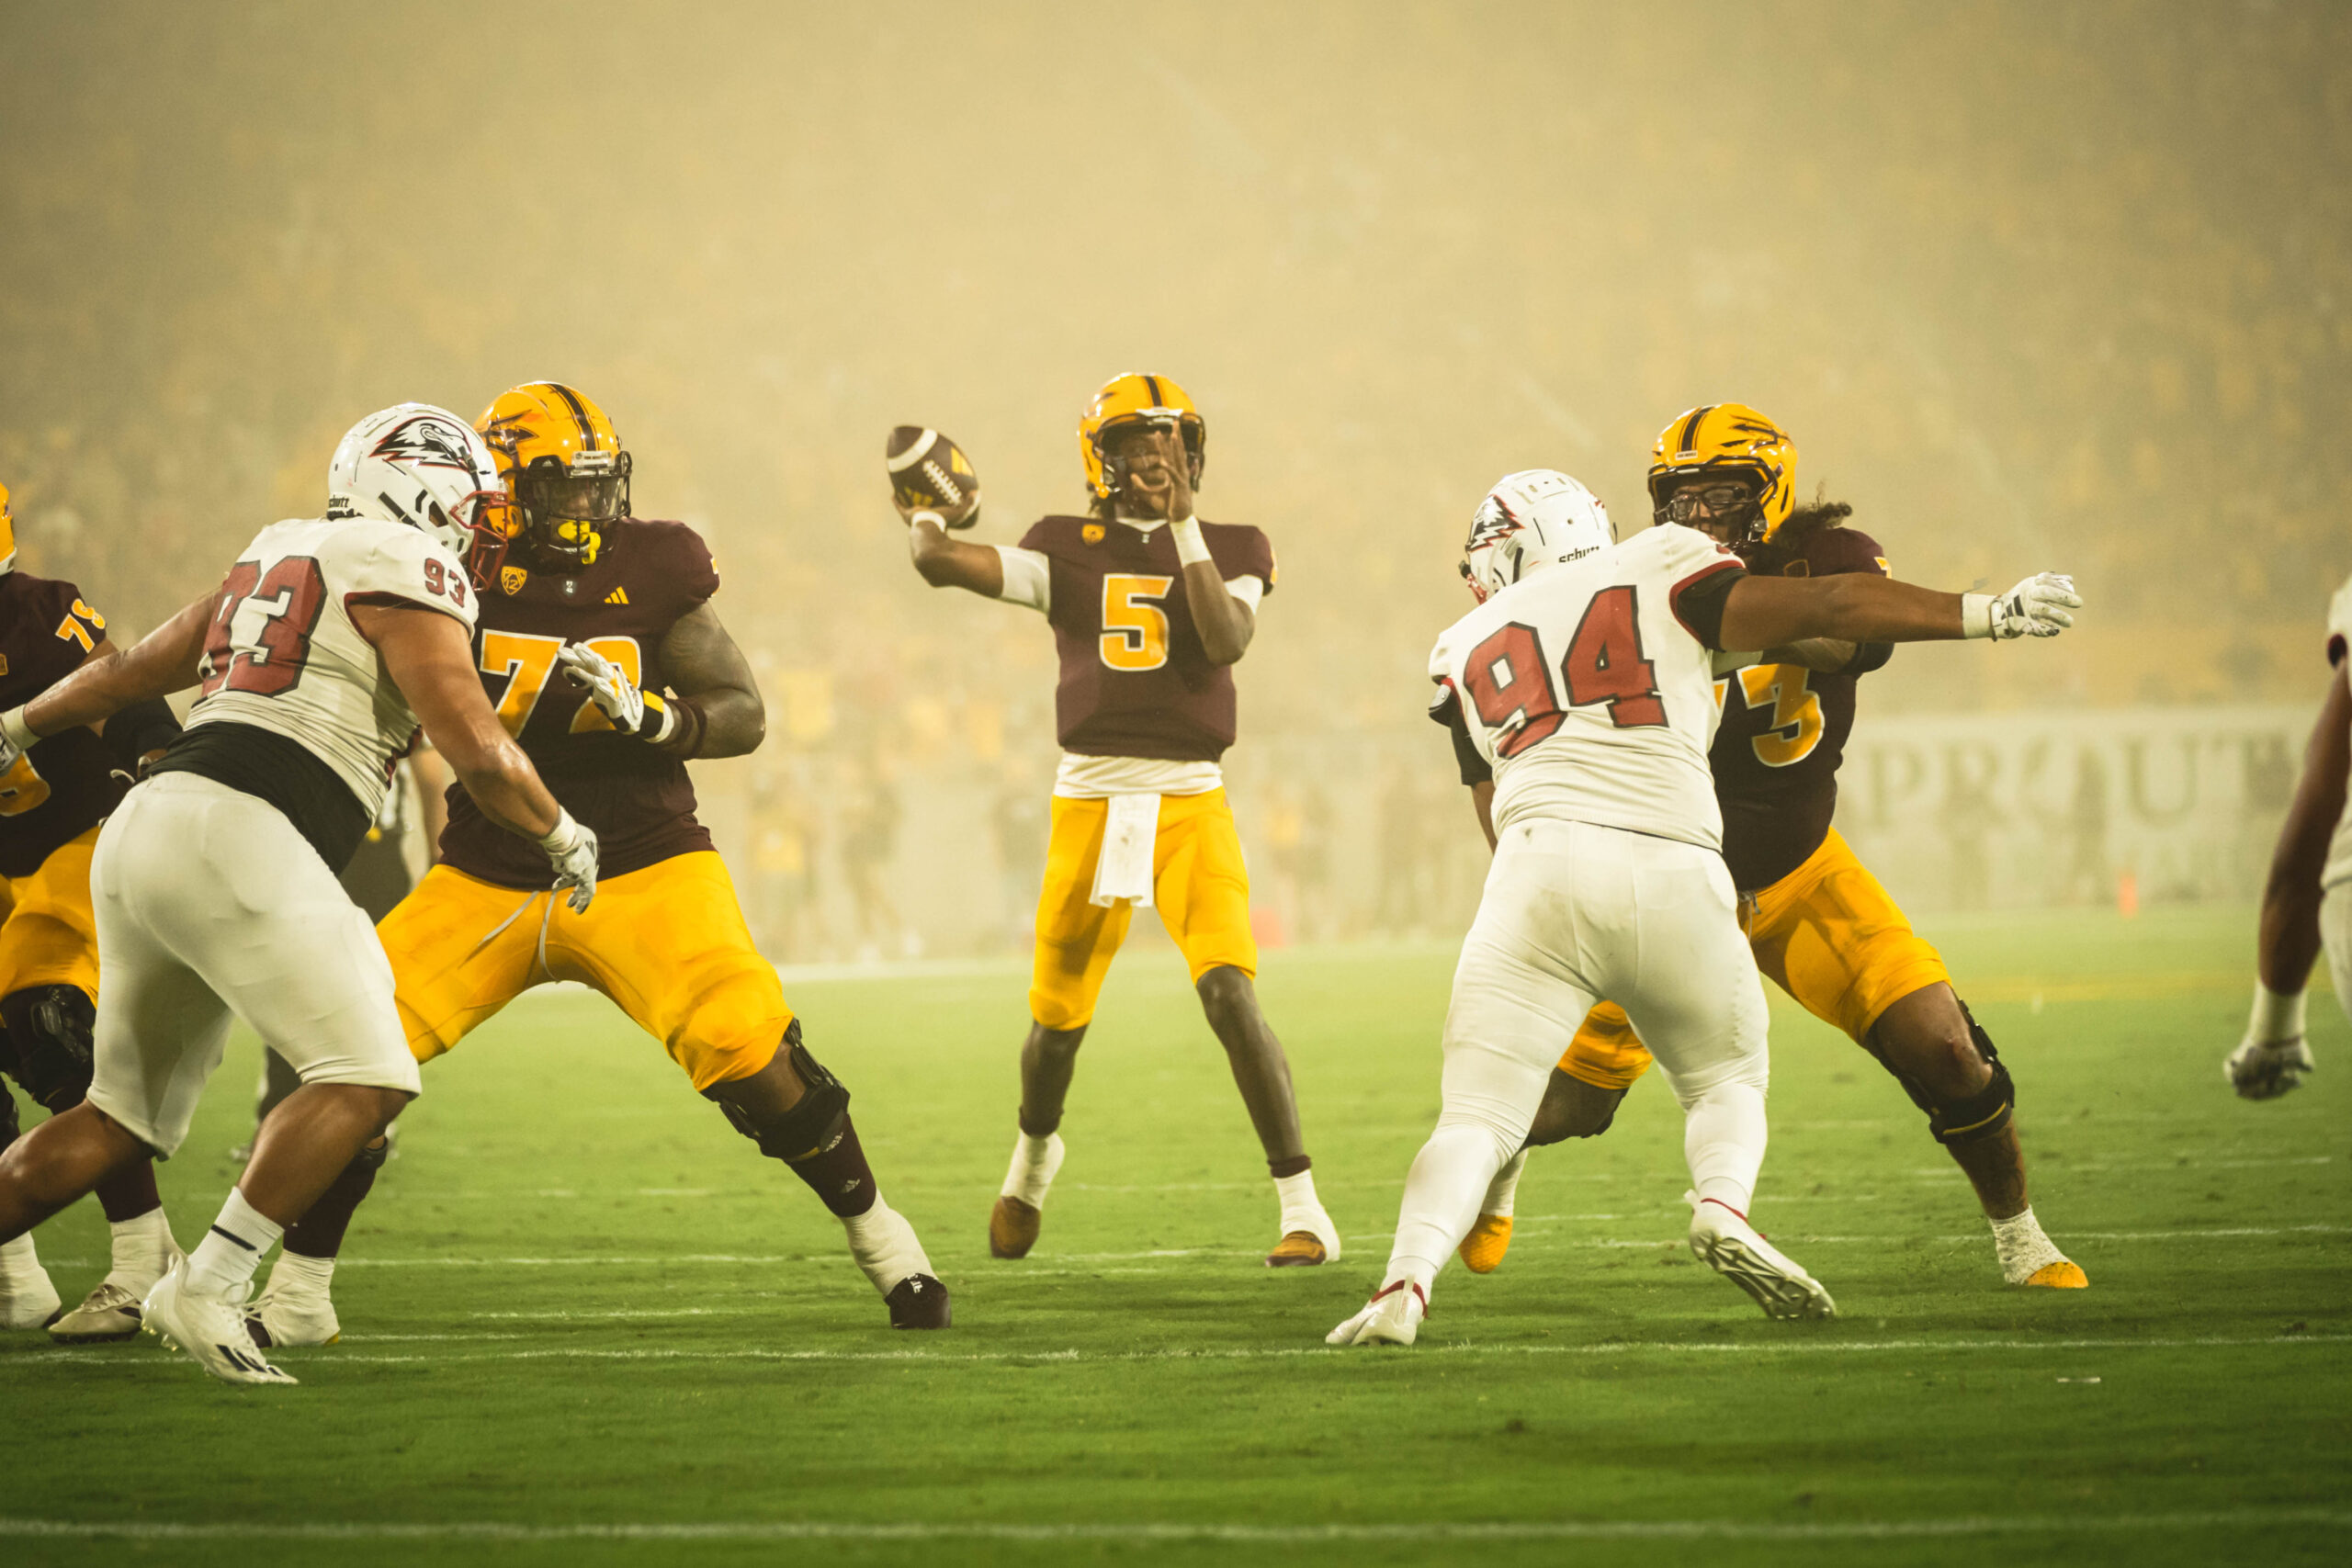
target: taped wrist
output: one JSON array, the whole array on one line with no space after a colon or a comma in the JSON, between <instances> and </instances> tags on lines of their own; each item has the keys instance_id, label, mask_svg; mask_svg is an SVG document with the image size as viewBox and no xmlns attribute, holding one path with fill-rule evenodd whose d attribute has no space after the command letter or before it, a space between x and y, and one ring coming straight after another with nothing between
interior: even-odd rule
<instances>
[{"instance_id":1,"label":"taped wrist","mask_svg":"<svg viewBox=\"0 0 2352 1568\"><path fill-rule=\"evenodd\" d=\"M0 736L21 750L29 750L41 739L32 731L25 719L25 709L22 705L0 713Z\"/></svg>"},{"instance_id":2,"label":"taped wrist","mask_svg":"<svg viewBox=\"0 0 2352 1568\"><path fill-rule=\"evenodd\" d=\"M680 728L678 711L658 694L651 691L642 691L640 694L643 705L643 713L634 734L650 744L660 745L673 739Z\"/></svg>"},{"instance_id":3,"label":"taped wrist","mask_svg":"<svg viewBox=\"0 0 2352 1568\"><path fill-rule=\"evenodd\" d=\"M1995 595L1966 592L1962 594L1962 613L1963 638L1993 638L1996 635Z\"/></svg>"},{"instance_id":4,"label":"taped wrist","mask_svg":"<svg viewBox=\"0 0 2352 1568\"><path fill-rule=\"evenodd\" d=\"M1197 519L1190 517L1171 525L1171 537L1176 547L1180 563L1186 566L1200 563L1213 563L1213 558L1205 543Z\"/></svg>"},{"instance_id":5,"label":"taped wrist","mask_svg":"<svg viewBox=\"0 0 2352 1568\"><path fill-rule=\"evenodd\" d=\"M558 859L569 853L579 845L582 829L567 809L559 805L558 819L548 832L538 840L539 847L552 859Z\"/></svg>"},{"instance_id":6,"label":"taped wrist","mask_svg":"<svg viewBox=\"0 0 2352 1568\"><path fill-rule=\"evenodd\" d=\"M722 1084L704 1092L715 1100L735 1128L756 1144L763 1155L791 1165L823 1154L842 1137L850 1100L849 1090L817 1062L801 1043L799 1021L796 1019L787 1028L782 1044L806 1089L804 1095L783 1113L765 1118L745 1111L721 1097Z\"/></svg>"},{"instance_id":7,"label":"taped wrist","mask_svg":"<svg viewBox=\"0 0 2352 1568\"><path fill-rule=\"evenodd\" d=\"M2267 1045L2280 1043L2301 1037L2305 1033L2306 991L2285 993L2272 991L2257 976L2247 1037L2251 1042Z\"/></svg>"}]
</instances>

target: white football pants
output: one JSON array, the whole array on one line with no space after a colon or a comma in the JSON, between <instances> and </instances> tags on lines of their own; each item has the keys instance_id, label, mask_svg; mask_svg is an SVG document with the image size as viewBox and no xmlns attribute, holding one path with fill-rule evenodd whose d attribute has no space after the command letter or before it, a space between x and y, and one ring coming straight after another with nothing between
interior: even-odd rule
<instances>
[{"instance_id":1,"label":"white football pants","mask_svg":"<svg viewBox=\"0 0 2352 1568\"><path fill-rule=\"evenodd\" d=\"M1695 845L1594 825L1538 818L1516 821L1501 833L1476 921L1464 944L1443 1034L1442 1111L1408 1176L1387 1279L1411 1278L1425 1289L1472 1226L1493 1176L1522 1145L1555 1066L1591 1007L1604 996L1623 1007L1686 1113L1686 1154L1698 1191L1746 1213L1766 1145L1767 1009L1750 947L1737 922L1736 889L1720 854Z\"/></svg>"},{"instance_id":2,"label":"white football pants","mask_svg":"<svg viewBox=\"0 0 2352 1568\"><path fill-rule=\"evenodd\" d=\"M170 1156L184 1140L204 1086L220 1063L233 1011L294 1067L304 1081L372 1086L417 1092L422 1085L395 1009L393 973L371 925L310 844L277 807L205 777L171 772L132 788L101 831L91 867L100 976L90 1102L161 1154Z\"/></svg>"},{"instance_id":3,"label":"white football pants","mask_svg":"<svg viewBox=\"0 0 2352 1568\"><path fill-rule=\"evenodd\" d=\"M2348 1017L2352 1017L2352 883L2340 883L2324 888L2319 920L2325 956L2338 1002Z\"/></svg>"}]
</instances>

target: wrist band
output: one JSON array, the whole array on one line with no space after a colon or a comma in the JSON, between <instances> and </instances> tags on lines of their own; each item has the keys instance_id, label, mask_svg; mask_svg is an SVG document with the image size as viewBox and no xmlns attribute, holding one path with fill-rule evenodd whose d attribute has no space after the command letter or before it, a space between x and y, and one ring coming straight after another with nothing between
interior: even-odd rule
<instances>
[{"instance_id":1,"label":"wrist band","mask_svg":"<svg viewBox=\"0 0 2352 1568\"><path fill-rule=\"evenodd\" d=\"M25 720L25 707L20 705L0 714L0 735L21 751L28 751L41 738L34 733Z\"/></svg>"},{"instance_id":2,"label":"wrist band","mask_svg":"<svg viewBox=\"0 0 2352 1568\"><path fill-rule=\"evenodd\" d=\"M658 694L648 691L640 694L646 713L637 731L639 738L652 745L660 745L671 739L680 726L675 711Z\"/></svg>"},{"instance_id":3,"label":"wrist band","mask_svg":"<svg viewBox=\"0 0 2352 1568\"><path fill-rule=\"evenodd\" d=\"M907 514L907 521L911 531L914 527L923 522L928 521L944 531L945 525L944 518L941 513L928 509L916 511Z\"/></svg>"},{"instance_id":4,"label":"wrist band","mask_svg":"<svg viewBox=\"0 0 2352 1568\"><path fill-rule=\"evenodd\" d=\"M1996 596L1987 594L1968 592L1962 594L1962 615L1963 638L1991 638L1995 634L1994 607Z\"/></svg>"},{"instance_id":5,"label":"wrist band","mask_svg":"<svg viewBox=\"0 0 2352 1568\"><path fill-rule=\"evenodd\" d=\"M1197 519L1189 517L1171 525L1171 536L1175 544L1180 563L1186 566L1201 563L1213 563L1213 558L1205 544Z\"/></svg>"},{"instance_id":6,"label":"wrist band","mask_svg":"<svg viewBox=\"0 0 2352 1568\"><path fill-rule=\"evenodd\" d=\"M2307 992L2280 993L2270 990L2257 976L2248 1032L2249 1038L2262 1044L2277 1043L2301 1037L2305 1032L2305 1007Z\"/></svg>"}]
</instances>

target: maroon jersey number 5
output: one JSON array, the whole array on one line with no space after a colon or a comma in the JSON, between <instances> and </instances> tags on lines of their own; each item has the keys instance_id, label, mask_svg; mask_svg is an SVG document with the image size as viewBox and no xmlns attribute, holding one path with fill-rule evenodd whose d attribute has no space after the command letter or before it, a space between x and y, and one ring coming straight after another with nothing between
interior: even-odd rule
<instances>
[{"instance_id":1,"label":"maroon jersey number 5","mask_svg":"<svg viewBox=\"0 0 2352 1568\"><path fill-rule=\"evenodd\" d=\"M207 696L221 689L266 696L282 694L299 683L308 657L311 640L325 600L324 582L315 558L286 557L275 563L265 575L256 562L240 561L226 578L208 637L201 689ZM232 647L232 622L250 601L262 615L257 649L238 649Z\"/></svg>"}]
</instances>

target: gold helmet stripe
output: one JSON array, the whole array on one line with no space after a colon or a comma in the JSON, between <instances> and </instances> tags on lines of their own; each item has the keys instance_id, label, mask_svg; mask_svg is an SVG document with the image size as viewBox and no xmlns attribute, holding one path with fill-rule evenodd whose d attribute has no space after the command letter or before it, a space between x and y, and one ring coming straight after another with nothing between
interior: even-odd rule
<instances>
[{"instance_id":1,"label":"gold helmet stripe","mask_svg":"<svg viewBox=\"0 0 2352 1568\"><path fill-rule=\"evenodd\" d=\"M1679 456L1694 454L1696 449L1695 443L1698 431L1706 415L1713 411L1714 405L1705 405L1697 409L1690 413L1683 428L1679 441Z\"/></svg>"},{"instance_id":2,"label":"gold helmet stripe","mask_svg":"<svg viewBox=\"0 0 2352 1568\"><path fill-rule=\"evenodd\" d=\"M568 404L580 428L584 451L599 451L599 439L580 396L571 389L561 383L548 383Z\"/></svg>"},{"instance_id":3,"label":"gold helmet stripe","mask_svg":"<svg viewBox=\"0 0 2352 1568\"><path fill-rule=\"evenodd\" d=\"M1154 407L1166 407L1166 401L1156 375L1147 374L1144 377Z\"/></svg>"}]
</instances>

